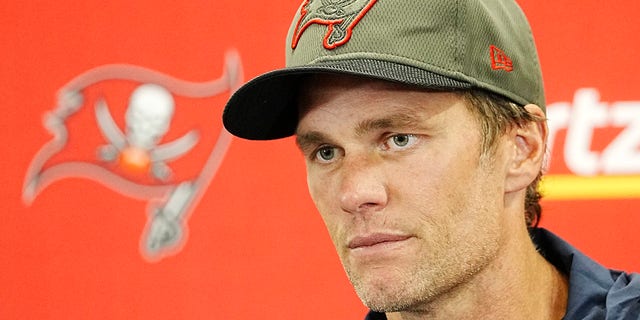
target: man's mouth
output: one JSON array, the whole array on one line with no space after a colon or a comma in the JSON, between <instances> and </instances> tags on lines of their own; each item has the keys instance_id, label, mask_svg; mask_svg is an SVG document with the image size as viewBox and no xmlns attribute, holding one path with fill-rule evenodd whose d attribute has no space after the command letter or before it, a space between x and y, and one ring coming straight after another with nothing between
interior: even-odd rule
<instances>
[{"instance_id":1,"label":"man's mouth","mask_svg":"<svg viewBox=\"0 0 640 320\"><path fill-rule=\"evenodd\" d=\"M411 236L402 234L372 233L367 235L357 236L351 239L348 243L348 248L351 249L365 248L372 247L383 244L389 244L398 243L406 240L412 237Z\"/></svg>"}]
</instances>

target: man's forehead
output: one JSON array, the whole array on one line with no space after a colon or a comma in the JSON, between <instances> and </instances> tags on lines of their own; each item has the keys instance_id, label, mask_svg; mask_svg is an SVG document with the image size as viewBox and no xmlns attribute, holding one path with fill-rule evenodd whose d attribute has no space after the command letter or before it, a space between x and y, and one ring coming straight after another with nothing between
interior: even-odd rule
<instances>
[{"instance_id":1,"label":"man's forehead","mask_svg":"<svg viewBox=\"0 0 640 320\"><path fill-rule=\"evenodd\" d=\"M354 79L356 83L327 82L321 83L306 91L298 101L299 109L299 120L295 135L316 138L322 132L329 134L340 128L347 129L356 136L361 136L373 131L386 129L399 130L424 127L429 119L457 104L463 104L468 103L460 92L446 91L427 91L373 79Z\"/></svg>"},{"instance_id":2,"label":"man's forehead","mask_svg":"<svg viewBox=\"0 0 640 320\"><path fill-rule=\"evenodd\" d=\"M364 88L380 92L405 92L442 93L449 92L459 94L461 91L447 90L441 90L421 88L402 83L368 77L346 74L335 74L319 73L302 76L299 83L296 104L297 104L299 120L312 108L326 103L328 99L338 93L360 91Z\"/></svg>"}]
</instances>

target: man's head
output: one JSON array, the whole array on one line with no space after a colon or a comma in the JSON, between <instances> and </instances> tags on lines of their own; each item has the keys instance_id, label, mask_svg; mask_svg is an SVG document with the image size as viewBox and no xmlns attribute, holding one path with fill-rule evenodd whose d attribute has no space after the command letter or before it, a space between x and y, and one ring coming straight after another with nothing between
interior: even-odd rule
<instances>
[{"instance_id":1,"label":"man's head","mask_svg":"<svg viewBox=\"0 0 640 320\"><path fill-rule=\"evenodd\" d=\"M306 160L310 194L323 219L347 273L363 302L372 309L388 312L419 309L422 304L450 292L496 263L515 226L525 227L523 214L505 214L516 203L516 211L524 211L524 189L537 176L544 148L544 127L534 122L506 126L490 140L482 132L483 124L473 105L474 94L455 91L437 92L371 79L324 75L313 77L305 81L299 98L300 118L296 134L297 142ZM536 105L527 105L532 115L543 116L542 111Z\"/></svg>"},{"instance_id":2,"label":"man's head","mask_svg":"<svg viewBox=\"0 0 640 320\"><path fill-rule=\"evenodd\" d=\"M294 18L287 40L287 67L258 77L239 89L229 101L223 117L224 124L231 133L247 139L266 140L295 135L306 160L310 193L323 218L347 272L362 299L372 308L386 311L403 310L450 291L495 263L509 230L536 224L539 214L537 186L546 136L542 79L532 35L524 15L513 1L483 0L452 1L438 0L393 1L389 0L316 1L306 0ZM520 211L508 216L505 211Z\"/></svg>"}]
</instances>

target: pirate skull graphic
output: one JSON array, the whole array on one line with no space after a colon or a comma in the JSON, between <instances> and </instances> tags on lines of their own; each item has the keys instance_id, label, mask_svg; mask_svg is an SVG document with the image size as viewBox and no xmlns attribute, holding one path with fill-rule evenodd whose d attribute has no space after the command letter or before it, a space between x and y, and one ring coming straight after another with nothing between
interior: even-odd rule
<instances>
[{"instance_id":1,"label":"pirate skull graphic","mask_svg":"<svg viewBox=\"0 0 640 320\"><path fill-rule=\"evenodd\" d=\"M96 118L101 132L110 144L102 146L98 149L98 156L101 160L109 162L116 162L125 169L136 172L150 172L153 177L161 181L167 181L171 175L171 170L166 162L184 155L197 143L198 137L197 133L193 130L181 137L168 143L160 144L161 140L169 130L175 107L171 93L161 86L154 84L144 84L137 87L131 95L125 117L126 128L124 134L118 127L110 113L106 103L102 98L96 102Z\"/></svg>"}]
</instances>

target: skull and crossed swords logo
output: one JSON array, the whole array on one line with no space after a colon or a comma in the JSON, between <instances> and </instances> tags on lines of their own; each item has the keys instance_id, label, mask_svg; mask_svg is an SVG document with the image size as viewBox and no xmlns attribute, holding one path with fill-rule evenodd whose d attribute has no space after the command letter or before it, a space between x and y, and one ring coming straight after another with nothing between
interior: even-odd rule
<instances>
[{"instance_id":1,"label":"skull and crossed swords logo","mask_svg":"<svg viewBox=\"0 0 640 320\"><path fill-rule=\"evenodd\" d=\"M202 145L198 131L193 128L177 138L164 142L173 120L178 111L185 112L184 108L178 110L174 96L180 96L186 99L207 99L235 91L243 82L242 71L239 55L234 50L226 54L224 71L219 78L204 82L192 82L179 79L157 71L133 65L106 65L89 70L77 76L59 90L57 106L44 114L43 125L54 137L42 146L33 158L26 172L23 189L23 200L28 206L45 188L58 181L73 177L93 180L125 196L147 201L147 223L140 240L140 251L148 261L157 261L166 256L177 253L186 241L188 216L195 208L219 167L231 142L231 135L219 124L220 130L216 139L209 139L212 145ZM106 143L94 147L91 158L83 158L73 151L78 148L69 146L71 140L91 148L92 140L86 137L92 136L87 130L91 125L82 127L85 132L79 132L71 123L71 119L88 119L80 116L86 108L86 92L104 82L113 83L139 83L130 94L124 117L124 131L117 123L106 100L101 97L94 99L94 117L98 131ZM184 157L197 148L208 157L200 163L187 161L187 168L195 172L189 174L175 175L169 164Z\"/></svg>"},{"instance_id":2,"label":"skull and crossed swords logo","mask_svg":"<svg viewBox=\"0 0 640 320\"><path fill-rule=\"evenodd\" d=\"M150 171L154 178L166 182L171 174L171 170L165 162L182 156L194 147L198 140L198 133L194 130L173 141L159 145L158 143L168 131L174 112L175 107L173 98L170 92L161 86L154 84L144 84L135 89L131 96L128 108L125 115L126 127L126 133L122 132L114 120L105 101L101 98L97 103L95 109L96 118L100 131L110 143L99 148L98 155L103 161L116 162L130 170L137 171Z\"/></svg>"}]
</instances>

